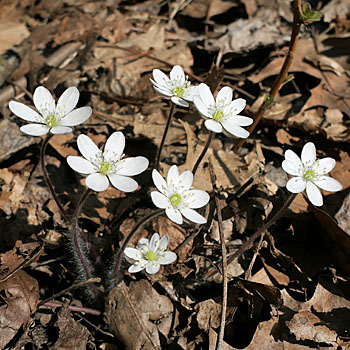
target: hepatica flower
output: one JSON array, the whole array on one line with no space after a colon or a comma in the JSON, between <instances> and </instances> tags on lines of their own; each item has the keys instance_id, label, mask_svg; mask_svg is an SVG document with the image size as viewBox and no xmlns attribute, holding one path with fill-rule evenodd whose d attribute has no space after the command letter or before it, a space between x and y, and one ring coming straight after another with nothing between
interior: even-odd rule
<instances>
[{"instance_id":1,"label":"hepatica flower","mask_svg":"<svg viewBox=\"0 0 350 350\"><path fill-rule=\"evenodd\" d=\"M293 176L287 183L286 187L290 192L295 193L306 191L307 196L312 204L316 206L323 206L323 200L322 195L319 189L320 188L327 191L334 192L338 191L342 189L342 185L336 180L327 175L334 167L336 163L333 158L328 157L318 160L316 158L316 150L315 145L312 142L306 143L302 150L301 159L291 150L287 150L285 153L285 159L282 163L282 168L289 174Z\"/></svg>"},{"instance_id":2,"label":"hepatica flower","mask_svg":"<svg viewBox=\"0 0 350 350\"><path fill-rule=\"evenodd\" d=\"M150 241L145 238L141 238L138 244L138 248L133 248L127 247L125 250L125 255L131 259L135 260L135 263L129 267L128 271L131 273L135 273L145 269L147 273L154 274L158 272L160 268L160 265L164 265L169 264L173 262L177 259L177 255L174 252L166 251L170 240L168 235L163 236L160 240L159 233L154 233L152 236Z\"/></svg>"},{"instance_id":3,"label":"hepatica flower","mask_svg":"<svg viewBox=\"0 0 350 350\"><path fill-rule=\"evenodd\" d=\"M206 219L194 210L203 207L208 203L209 199L208 193L202 190L191 189L193 181L193 175L191 171L187 170L180 175L177 165L173 165L169 170L167 177L167 181L165 181L158 171L154 169L152 173L152 177L155 185L159 191L151 191L152 202L159 208L165 209L169 219L178 224L183 224L183 216L190 221L200 224L206 223Z\"/></svg>"},{"instance_id":4,"label":"hepatica flower","mask_svg":"<svg viewBox=\"0 0 350 350\"><path fill-rule=\"evenodd\" d=\"M153 69L153 79L150 79L156 91L161 94L165 96L170 97L173 103L183 107L189 107L189 103L186 101L193 101L193 97L196 92L197 87L193 87L187 79L181 66L176 65L172 69L170 73L170 80L160 69Z\"/></svg>"},{"instance_id":5,"label":"hepatica flower","mask_svg":"<svg viewBox=\"0 0 350 350\"><path fill-rule=\"evenodd\" d=\"M253 119L238 114L246 107L246 102L243 98L236 99L232 101L233 92L231 88L227 86L224 87L219 91L215 100L207 84L201 83L198 88L198 93L194 98L194 103L198 111L206 120L204 123L207 129L216 133L222 133L224 130L230 134L240 138L247 138L250 133L241 127L252 125Z\"/></svg>"},{"instance_id":6,"label":"hepatica flower","mask_svg":"<svg viewBox=\"0 0 350 350\"><path fill-rule=\"evenodd\" d=\"M86 121L90 116L92 111L90 107L83 107L76 109L74 109L78 102L79 96L79 90L75 87L70 87L61 95L56 105L51 93L44 86L38 86L35 91L33 97L34 104L38 112L23 104L15 101L10 101L9 107L12 112L19 117L34 124L23 125L20 130L25 133L32 136L39 136L44 135L50 132L53 134L64 134L72 131L72 127L80 124Z\"/></svg>"},{"instance_id":7,"label":"hepatica flower","mask_svg":"<svg viewBox=\"0 0 350 350\"><path fill-rule=\"evenodd\" d=\"M84 158L76 156L68 156L67 161L70 167L77 172L89 175L86 179L86 184L89 188L98 192L106 190L109 186L109 182L120 191L131 192L137 189L138 183L129 177L139 174L148 168L149 161L144 157L140 156L127 158L123 159L124 155L123 153L125 146L125 138L122 132L114 132L108 139L104 147L104 151L100 150L88 136L84 135L80 135L77 140L78 148Z\"/></svg>"}]
</instances>

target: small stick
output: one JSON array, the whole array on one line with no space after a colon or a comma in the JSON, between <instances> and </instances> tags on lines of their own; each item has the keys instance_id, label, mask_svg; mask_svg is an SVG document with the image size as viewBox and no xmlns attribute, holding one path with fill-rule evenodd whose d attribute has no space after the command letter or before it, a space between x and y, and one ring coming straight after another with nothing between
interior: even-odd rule
<instances>
[{"instance_id":1,"label":"small stick","mask_svg":"<svg viewBox=\"0 0 350 350\"><path fill-rule=\"evenodd\" d=\"M194 176L198 168L206 153L209 147L212 140L213 136L214 133L211 131L209 131L209 133L207 141L204 148L203 148L202 152L196 162L194 166L192 171L193 175Z\"/></svg>"},{"instance_id":2,"label":"small stick","mask_svg":"<svg viewBox=\"0 0 350 350\"><path fill-rule=\"evenodd\" d=\"M83 313L91 314L93 315L100 316L101 312L98 310L93 309L89 308L73 306L74 305L68 305L67 307L72 311ZM46 302L38 307L45 307L52 308L61 307L64 305L61 303L50 302Z\"/></svg>"}]
</instances>

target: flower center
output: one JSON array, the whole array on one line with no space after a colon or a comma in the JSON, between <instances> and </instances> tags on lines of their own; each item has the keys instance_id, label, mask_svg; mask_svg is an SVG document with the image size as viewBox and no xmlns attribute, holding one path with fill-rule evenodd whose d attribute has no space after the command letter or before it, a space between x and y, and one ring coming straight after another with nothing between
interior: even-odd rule
<instances>
[{"instance_id":1,"label":"flower center","mask_svg":"<svg viewBox=\"0 0 350 350\"><path fill-rule=\"evenodd\" d=\"M113 168L113 164L110 163L110 162L103 160L100 165L100 173L102 173L104 175L110 172Z\"/></svg>"},{"instance_id":2,"label":"flower center","mask_svg":"<svg viewBox=\"0 0 350 350\"><path fill-rule=\"evenodd\" d=\"M314 170L310 169L309 169L305 171L303 176L305 180L310 181L315 177L315 173Z\"/></svg>"},{"instance_id":3,"label":"flower center","mask_svg":"<svg viewBox=\"0 0 350 350\"><path fill-rule=\"evenodd\" d=\"M144 257L146 258L146 260L150 261L154 261L158 260L158 257L156 253L150 250L150 251L147 252Z\"/></svg>"},{"instance_id":4,"label":"flower center","mask_svg":"<svg viewBox=\"0 0 350 350\"><path fill-rule=\"evenodd\" d=\"M177 96L178 97L182 97L184 93L185 90L184 87L178 86L173 89L173 94Z\"/></svg>"},{"instance_id":5,"label":"flower center","mask_svg":"<svg viewBox=\"0 0 350 350\"><path fill-rule=\"evenodd\" d=\"M181 204L182 200L182 198L180 194L176 193L175 193L173 194L172 194L169 198L171 205L176 208L177 207Z\"/></svg>"},{"instance_id":6,"label":"flower center","mask_svg":"<svg viewBox=\"0 0 350 350\"><path fill-rule=\"evenodd\" d=\"M213 120L214 120L218 122L222 119L224 118L224 115L223 111L220 110L216 110L214 114L213 115Z\"/></svg>"},{"instance_id":7,"label":"flower center","mask_svg":"<svg viewBox=\"0 0 350 350\"><path fill-rule=\"evenodd\" d=\"M51 114L49 115L45 118L46 124L50 127L52 127L57 126L58 122L58 121L55 114Z\"/></svg>"}]
</instances>

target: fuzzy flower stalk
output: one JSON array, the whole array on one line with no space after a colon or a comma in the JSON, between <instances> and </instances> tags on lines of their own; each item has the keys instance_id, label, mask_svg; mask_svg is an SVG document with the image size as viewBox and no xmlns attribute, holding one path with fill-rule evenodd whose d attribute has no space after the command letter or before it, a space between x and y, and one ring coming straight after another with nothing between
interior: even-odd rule
<instances>
[{"instance_id":1,"label":"fuzzy flower stalk","mask_svg":"<svg viewBox=\"0 0 350 350\"><path fill-rule=\"evenodd\" d=\"M210 198L207 192L202 190L192 189L193 175L191 171L187 170L180 175L177 165L173 165L169 170L167 177L167 181L162 177L158 171L154 169L152 173L152 177L155 185L158 191L152 191L151 196L152 200L156 207L164 209L169 219L178 224L183 224L183 216L190 221L200 224L206 223L206 219L194 210L203 207L208 203Z\"/></svg>"},{"instance_id":2,"label":"fuzzy flower stalk","mask_svg":"<svg viewBox=\"0 0 350 350\"><path fill-rule=\"evenodd\" d=\"M173 262L177 259L177 255L174 252L166 251L170 241L170 239L168 235L163 236L161 239L158 233L154 233L149 241L147 238L141 238L138 243L138 247L136 248L127 247L125 250L125 255L129 258L135 261L129 268L127 272L133 273L141 272L144 268L148 274L154 274L158 272L161 265L169 264Z\"/></svg>"},{"instance_id":3,"label":"fuzzy flower stalk","mask_svg":"<svg viewBox=\"0 0 350 350\"><path fill-rule=\"evenodd\" d=\"M282 163L283 170L292 176L287 183L286 188L293 193L299 193L305 191L308 198L313 205L318 206L323 206L323 199L320 189L332 192L336 192L342 189L342 185L338 181L327 175L335 166L336 162L333 158L328 157L318 160L316 158L316 150L315 146L312 142L308 142L304 146L301 153L301 158L291 150L287 150L285 153L285 159Z\"/></svg>"}]
</instances>

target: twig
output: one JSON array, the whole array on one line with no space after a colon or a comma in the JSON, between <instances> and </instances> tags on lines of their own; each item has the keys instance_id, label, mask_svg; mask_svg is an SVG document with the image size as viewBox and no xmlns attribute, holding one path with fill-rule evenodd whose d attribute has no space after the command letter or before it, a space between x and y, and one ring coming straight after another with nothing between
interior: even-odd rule
<instances>
[{"instance_id":1,"label":"twig","mask_svg":"<svg viewBox=\"0 0 350 350\"><path fill-rule=\"evenodd\" d=\"M272 103L274 99L284 82L287 75L293 59L296 48L299 33L302 22L299 9L301 5L301 0L294 0L294 12L292 32L288 51L285 60L281 69L269 93L265 97L264 101L260 106L254 117L254 120L248 129L251 134L255 128L262 118L266 110ZM244 139L240 139L234 148L234 152L238 153L238 151L243 145L245 141Z\"/></svg>"},{"instance_id":2,"label":"twig","mask_svg":"<svg viewBox=\"0 0 350 350\"><path fill-rule=\"evenodd\" d=\"M258 244L258 246L251 261L247 270L245 274L245 279L248 280L249 280L251 276L251 272L253 267L256 260L256 258L261 248L265 234L265 232L262 232L261 235L260 240Z\"/></svg>"},{"instance_id":3,"label":"twig","mask_svg":"<svg viewBox=\"0 0 350 350\"><path fill-rule=\"evenodd\" d=\"M209 147L212 140L213 136L214 133L211 131L209 131L209 133L207 141L204 148L203 148L202 152L198 158L194 166L192 171L193 175L194 176L198 168L206 153Z\"/></svg>"},{"instance_id":4,"label":"twig","mask_svg":"<svg viewBox=\"0 0 350 350\"><path fill-rule=\"evenodd\" d=\"M74 305L68 305L67 307L72 311L90 314L98 316L102 313L98 310L89 308L73 306ZM44 307L53 308L65 306L61 303L49 302L45 302L44 304L37 306L40 307Z\"/></svg>"}]
</instances>

